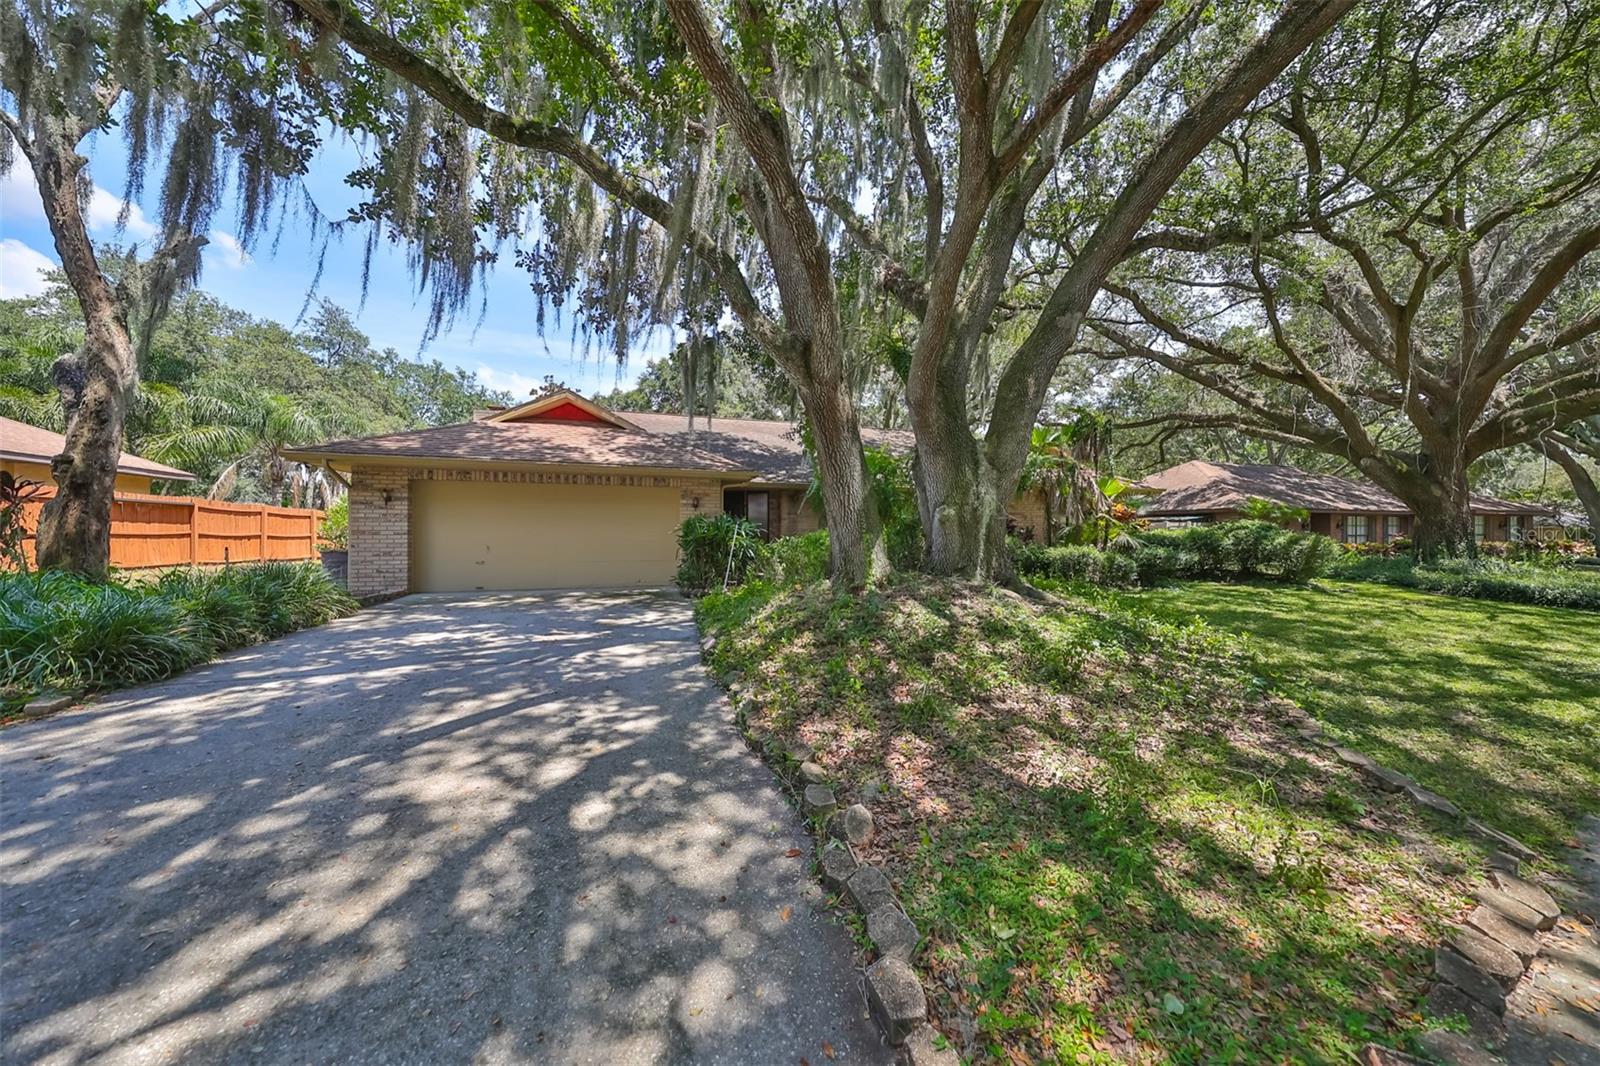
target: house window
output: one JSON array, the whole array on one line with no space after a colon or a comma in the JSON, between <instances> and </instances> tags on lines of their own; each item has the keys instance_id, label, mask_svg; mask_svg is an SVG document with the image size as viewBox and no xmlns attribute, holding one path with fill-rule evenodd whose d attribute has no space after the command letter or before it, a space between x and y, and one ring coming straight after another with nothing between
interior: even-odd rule
<instances>
[{"instance_id":1,"label":"house window","mask_svg":"<svg viewBox=\"0 0 1600 1066\"><path fill-rule=\"evenodd\" d=\"M1384 538L1385 542L1391 542L1401 536L1401 518L1397 515L1387 515L1384 521Z\"/></svg>"},{"instance_id":2,"label":"house window","mask_svg":"<svg viewBox=\"0 0 1600 1066\"><path fill-rule=\"evenodd\" d=\"M1351 515L1346 517L1345 528L1345 539L1347 543L1358 544L1368 543L1370 535L1369 516L1363 515Z\"/></svg>"},{"instance_id":3,"label":"house window","mask_svg":"<svg viewBox=\"0 0 1600 1066\"><path fill-rule=\"evenodd\" d=\"M1523 521L1522 516L1515 515L1507 517L1507 539L1511 541L1518 541L1523 539Z\"/></svg>"},{"instance_id":4,"label":"house window","mask_svg":"<svg viewBox=\"0 0 1600 1066\"><path fill-rule=\"evenodd\" d=\"M726 513L746 519L761 529L764 536L770 540L772 533L770 523L770 494L764 491L729 490L724 493L724 509Z\"/></svg>"},{"instance_id":5,"label":"house window","mask_svg":"<svg viewBox=\"0 0 1600 1066\"><path fill-rule=\"evenodd\" d=\"M1473 536L1475 541L1480 543L1485 540L1487 531L1486 524L1486 516L1479 514L1473 516Z\"/></svg>"}]
</instances>

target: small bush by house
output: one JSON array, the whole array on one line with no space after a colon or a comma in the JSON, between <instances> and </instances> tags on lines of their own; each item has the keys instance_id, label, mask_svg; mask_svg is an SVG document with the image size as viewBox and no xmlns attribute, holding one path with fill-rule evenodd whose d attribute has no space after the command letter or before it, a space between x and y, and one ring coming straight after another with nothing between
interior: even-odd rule
<instances>
[{"instance_id":1,"label":"small bush by house","mask_svg":"<svg viewBox=\"0 0 1600 1066\"><path fill-rule=\"evenodd\" d=\"M807 534L782 538L770 543L762 574L764 578L778 585L808 584L825 578L828 572L829 550L828 534L826 530L818 530Z\"/></svg>"},{"instance_id":2,"label":"small bush by house","mask_svg":"<svg viewBox=\"0 0 1600 1066\"><path fill-rule=\"evenodd\" d=\"M770 549L757 526L745 519L727 514L691 516L681 524L678 533L680 559L676 581L687 594L700 595L712 589L740 585L765 562Z\"/></svg>"},{"instance_id":3,"label":"small bush by house","mask_svg":"<svg viewBox=\"0 0 1600 1066\"><path fill-rule=\"evenodd\" d=\"M107 688L153 680L173 674L224 651L329 621L353 610L356 603L314 564L274 562L219 569L171 571L152 583L113 582L98 585L59 571L0 575L0 698L8 704L45 689L81 690Z\"/></svg>"},{"instance_id":4,"label":"small bush by house","mask_svg":"<svg viewBox=\"0 0 1600 1066\"><path fill-rule=\"evenodd\" d=\"M1182 530L1149 530L1138 535L1140 546L1134 554L1141 584L1148 585L1172 578L1232 580L1268 578L1301 583L1323 574L1339 553L1338 544L1323 535L1288 530L1267 521L1243 520L1233 522L1198 525Z\"/></svg>"}]
</instances>

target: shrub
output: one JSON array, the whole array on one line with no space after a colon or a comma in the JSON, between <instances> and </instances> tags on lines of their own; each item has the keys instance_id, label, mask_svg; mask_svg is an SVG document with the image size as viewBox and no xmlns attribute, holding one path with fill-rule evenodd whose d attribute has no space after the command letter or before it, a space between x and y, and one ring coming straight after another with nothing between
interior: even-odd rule
<instances>
[{"instance_id":1,"label":"shrub","mask_svg":"<svg viewBox=\"0 0 1600 1066\"><path fill-rule=\"evenodd\" d=\"M1447 559L1434 564L1416 565L1410 558L1364 558L1351 555L1336 565L1331 576L1400 586L1464 597L1545 606L1600 610L1600 576L1573 568L1511 562L1495 558Z\"/></svg>"},{"instance_id":2,"label":"shrub","mask_svg":"<svg viewBox=\"0 0 1600 1066\"><path fill-rule=\"evenodd\" d=\"M1015 546L1012 551L1014 567L1025 576L1040 577L1066 581L1080 581L1102 586L1120 588L1131 587L1138 582L1139 573L1134 556L1112 552L1102 552L1086 545L1061 545L1050 547L1029 544Z\"/></svg>"},{"instance_id":3,"label":"shrub","mask_svg":"<svg viewBox=\"0 0 1600 1066\"><path fill-rule=\"evenodd\" d=\"M1325 536L1288 530L1266 521L1246 520L1198 525L1183 529L1151 530L1138 534L1139 547L1133 553L1142 586L1173 578L1234 580L1263 577L1302 583L1322 574L1340 553L1337 544Z\"/></svg>"},{"instance_id":4,"label":"shrub","mask_svg":"<svg viewBox=\"0 0 1600 1066\"><path fill-rule=\"evenodd\" d=\"M711 589L743 584L752 569L764 561L768 550L759 528L745 519L726 514L691 516L681 524L678 534L680 561L677 576L678 585L689 595L700 595Z\"/></svg>"},{"instance_id":5,"label":"shrub","mask_svg":"<svg viewBox=\"0 0 1600 1066\"><path fill-rule=\"evenodd\" d=\"M827 576L829 556L828 533L824 530L818 530L804 535L782 538L770 544L763 575L768 580L778 585L810 584Z\"/></svg>"},{"instance_id":6,"label":"shrub","mask_svg":"<svg viewBox=\"0 0 1600 1066\"><path fill-rule=\"evenodd\" d=\"M325 622L353 610L355 603L314 564L265 562L216 570L175 570L148 584L113 582L98 585L58 571L0 576L0 688L10 700L44 688L99 689L153 680L175 673L220 652L295 629Z\"/></svg>"},{"instance_id":7,"label":"shrub","mask_svg":"<svg viewBox=\"0 0 1600 1066\"><path fill-rule=\"evenodd\" d=\"M319 530L319 536L322 543L332 549L347 550L349 541L348 523L349 519L349 496L342 496L327 508Z\"/></svg>"}]
</instances>

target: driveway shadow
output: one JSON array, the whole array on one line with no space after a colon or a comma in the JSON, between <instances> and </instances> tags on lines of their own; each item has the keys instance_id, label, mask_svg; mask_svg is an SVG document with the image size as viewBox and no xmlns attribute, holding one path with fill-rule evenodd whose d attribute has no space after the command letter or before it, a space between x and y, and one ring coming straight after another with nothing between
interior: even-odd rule
<instances>
[{"instance_id":1,"label":"driveway shadow","mask_svg":"<svg viewBox=\"0 0 1600 1066\"><path fill-rule=\"evenodd\" d=\"M711 1063L826 1061L890 1061L865 1013L846 931L828 919L807 869L808 837L757 759L744 748L700 665L687 603L664 594L416 596L237 654L167 682L127 691L79 712L0 733L0 937L0 1050L14 1061L277 1061Z\"/></svg>"}]
</instances>

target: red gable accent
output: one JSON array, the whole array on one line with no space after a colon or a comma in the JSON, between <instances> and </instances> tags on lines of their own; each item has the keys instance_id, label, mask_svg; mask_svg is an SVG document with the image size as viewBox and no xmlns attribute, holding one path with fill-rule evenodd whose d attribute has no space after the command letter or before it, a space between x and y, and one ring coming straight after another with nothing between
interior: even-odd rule
<instances>
[{"instance_id":1,"label":"red gable accent","mask_svg":"<svg viewBox=\"0 0 1600 1066\"><path fill-rule=\"evenodd\" d=\"M587 410L571 402L562 402L539 412L515 419L518 422L555 421L611 424L606 420Z\"/></svg>"}]
</instances>

